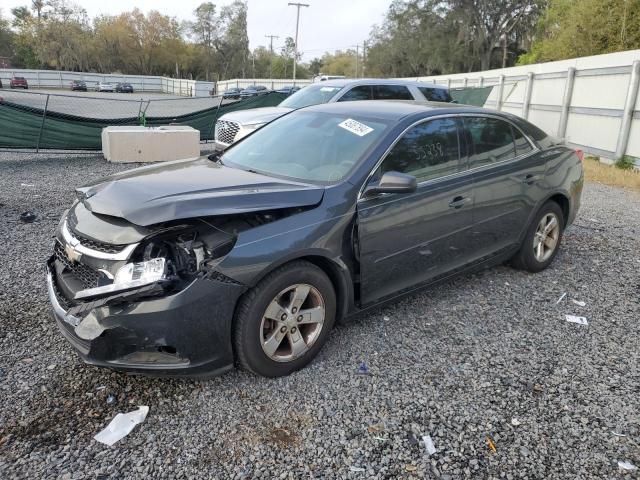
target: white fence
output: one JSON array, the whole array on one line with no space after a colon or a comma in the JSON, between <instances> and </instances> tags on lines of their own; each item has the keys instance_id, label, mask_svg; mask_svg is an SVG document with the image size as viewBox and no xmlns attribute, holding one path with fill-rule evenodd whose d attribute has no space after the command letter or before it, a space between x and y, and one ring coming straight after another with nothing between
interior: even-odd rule
<instances>
[{"instance_id":1,"label":"white fence","mask_svg":"<svg viewBox=\"0 0 640 480\"><path fill-rule=\"evenodd\" d=\"M72 81L77 80L85 81L89 90L93 90L99 82L118 83L130 83L136 92L166 93L191 97L205 97L210 95L213 89L216 93L221 93L233 87L244 88L254 85L263 85L270 89L276 89L291 85L302 86L309 84L312 80L272 79L235 79L216 82L218 83L156 76L105 74L48 70L14 69L0 69L0 78L5 88L9 88L9 80L14 76L20 76L26 78L30 88L49 89L69 89Z\"/></svg>"},{"instance_id":2,"label":"white fence","mask_svg":"<svg viewBox=\"0 0 640 480\"><path fill-rule=\"evenodd\" d=\"M85 81L89 90L93 90L99 82L118 83L130 83L133 87L135 92L161 92L184 96L198 97L209 96L210 92L214 86L214 83L181 79L177 79L159 76L125 75L117 74L102 74L78 72L47 70L13 69L0 69L0 79L3 84L4 88L8 88L11 77L20 76L26 79L30 88L53 89L69 89L72 81L77 80Z\"/></svg>"},{"instance_id":3,"label":"white fence","mask_svg":"<svg viewBox=\"0 0 640 480\"><path fill-rule=\"evenodd\" d=\"M419 78L419 80L447 85L451 88L459 87L494 86L485 106L518 115L530 121L548 133L564 139L569 144L606 159L617 159L625 155L635 157L637 165L640 158L640 99L638 95L638 85L640 78L640 50L630 51L480 72Z\"/></svg>"}]
</instances>

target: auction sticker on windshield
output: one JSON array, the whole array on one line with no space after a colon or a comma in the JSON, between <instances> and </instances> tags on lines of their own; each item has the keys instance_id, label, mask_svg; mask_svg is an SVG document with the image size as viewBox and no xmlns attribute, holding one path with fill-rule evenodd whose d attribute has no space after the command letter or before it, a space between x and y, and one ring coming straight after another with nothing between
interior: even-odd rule
<instances>
[{"instance_id":1,"label":"auction sticker on windshield","mask_svg":"<svg viewBox=\"0 0 640 480\"><path fill-rule=\"evenodd\" d=\"M352 119L348 119L338 124L341 128L362 137L374 130L374 129L362 123Z\"/></svg>"}]
</instances>

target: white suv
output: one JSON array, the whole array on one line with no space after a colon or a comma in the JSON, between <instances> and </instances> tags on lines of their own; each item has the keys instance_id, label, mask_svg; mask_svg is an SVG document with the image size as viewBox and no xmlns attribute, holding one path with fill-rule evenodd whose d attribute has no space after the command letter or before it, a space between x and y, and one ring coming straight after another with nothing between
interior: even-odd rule
<instances>
[{"instance_id":1,"label":"white suv","mask_svg":"<svg viewBox=\"0 0 640 480\"><path fill-rule=\"evenodd\" d=\"M271 121L293 110L316 104L336 102L364 100L409 100L420 101L453 102L446 86L411 81L370 79L345 80L330 80L312 84L303 88L287 98L275 107L267 107L236 111L225 114L215 124L215 145L217 149L223 149Z\"/></svg>"}]
</instances>

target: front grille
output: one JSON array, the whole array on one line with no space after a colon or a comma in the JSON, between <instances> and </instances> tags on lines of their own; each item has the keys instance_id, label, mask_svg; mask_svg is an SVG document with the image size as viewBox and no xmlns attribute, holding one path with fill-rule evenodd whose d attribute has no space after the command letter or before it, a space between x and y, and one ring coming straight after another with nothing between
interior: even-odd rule
<instances>
[{"instance_id":1,"label":"front grille","mask_svg":"<svg viewBox=\"0 0 640 480\"><path fill-rule=\"evenodd\" d=\"M84 246L91 249L105 253L114 254L121 252L126 246L126 245L104 243L89 238L81 234L76 231L76 226L78 222L77 217L72 209L67 216L67 225L70 231L80 242Z\"/></svg>"},{"instance_id":2,"label":"front grille","mask_svg":"<svg viewBox=\"0 0 640 480\"><path fill-rule=\"evenodd\" d=\"M72 262L68 257L62 245L58 242L55 243L54 252L55 258L65 266L65 270L82 283L84 289L92 288L98 286L98 280L100 277L100 273L88 266L81 263Z\"/></svg>"},{"instance_id":3,"label":"front grille","mask_svg":"<svg viewBox=\"0 0 640 480\"><path fill-rule=\"evenodd\" d=\"M215 140L228 145L233 143L236 136L241 126L235 122L220 120L216 121L215 134Z\"/></svg>"}]
</instances>

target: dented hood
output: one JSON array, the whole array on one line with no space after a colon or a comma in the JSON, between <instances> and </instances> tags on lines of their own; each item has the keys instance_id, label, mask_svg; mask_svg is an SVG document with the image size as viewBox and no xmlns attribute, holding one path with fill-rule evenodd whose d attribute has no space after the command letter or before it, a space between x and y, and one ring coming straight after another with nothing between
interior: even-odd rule
<instances>
[{"instance_id":1,"label":"dented hood","mask_svg":"<svg viewBox=\"0 0 640 480\"><path fill-rule=\"evenodd\" d=\"M99 180L95 183L76 190L78 197L85 207L94 213L123 218L136 225L146 226L173 220L205 216L221 215L316 205L321 201L324 191L323 187L285 180L224 166L203 157L195 160L168 162L132 170Z\"/></svg>"}]
</instances>

